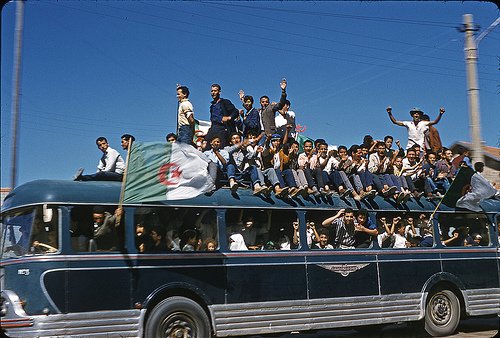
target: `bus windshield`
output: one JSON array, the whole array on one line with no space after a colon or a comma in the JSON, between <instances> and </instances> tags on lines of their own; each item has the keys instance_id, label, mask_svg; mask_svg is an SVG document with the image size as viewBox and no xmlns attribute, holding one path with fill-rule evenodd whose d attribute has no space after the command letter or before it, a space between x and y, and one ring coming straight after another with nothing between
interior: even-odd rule
<instances>
[{"instance_id":1,"label":"bus windshield","mask_svg":"<svg viewBox=\"0 0 500 338\"><path fill-rule=\"evenodd\" d=\"M51 219L44 223L42 206L26 208L6 213L2 215L0 224L1 236L0 240L1 256L2 259L20 257L25 255L53 253L58 251L57 228L58 220L57 213L52 210Z\"/></svg>"}]
</instances>

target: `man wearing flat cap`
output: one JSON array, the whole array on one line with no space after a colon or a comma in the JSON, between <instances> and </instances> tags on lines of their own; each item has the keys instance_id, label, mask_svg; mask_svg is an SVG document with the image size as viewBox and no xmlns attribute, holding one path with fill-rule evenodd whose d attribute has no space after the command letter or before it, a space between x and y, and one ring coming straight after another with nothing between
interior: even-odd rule
<instances>
[{"instance_id":1,"label":"man wearing flat cap","mask_svg":"<svg viewBox=\"0 0 500 338\"><path fill-rule=\"evenodd\" d=\"M393 123L399 126L405 126L408 130L408 141L406 149L410 148L414 145L419 145L424 150L425 133L430 126L438 123L445 111L441 106L438 117L433 121L423 121L421 116L425 113L417 107L410 109L410 114L412 117L412 121L400 121L396 120L392 114L392 109L389 105L386 110L392 122Z\"/></svg>"}]
</instances>

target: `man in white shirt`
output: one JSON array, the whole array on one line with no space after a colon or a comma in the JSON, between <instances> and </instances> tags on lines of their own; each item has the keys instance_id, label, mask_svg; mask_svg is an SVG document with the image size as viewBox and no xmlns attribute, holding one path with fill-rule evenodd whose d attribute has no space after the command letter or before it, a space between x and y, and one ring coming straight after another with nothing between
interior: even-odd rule
<instances>
[{"instance_id":1,"label":"man in white shirt","mask_svg":"<svg viewBox=\"0 0 500 338\"><path fill-rule=\"evenodd\" d=\"M178 137L177 141L182 143L191 144L193 143L194 125L194 111L193 106L189 100L189 91L188 87L184 86L179 86L177 89L177 97L179 102L178 111Z\"/></svg>"},{"instance_id":2,"label":"man in white shirt","mask_svg":"<svg viewBox=\"0 0 500 338\"><path fill-rule=\"evenodd\" d=\"M295 120L295 114L293 111L289 110L290 106L290 101L285 99L285 104L282 109L277 112L279 113L275 118L275 124L277 129L277 133L284 137L288 131L288 136L289 142L294 141L296 134L295 127L296 129ZM292 125L290 129L286 129L288 125Z\"/></svg>"},{"instance_id":3,"label":"man in white shirt","mask_svg":"<svg viewBox=\"0 0 500 338\"><path fill-rule=\"evenodd\" d=\"M110 147L106 138L104 137L99 137L96 141L96 145L103 154L97 166L98 171L94 174L88 175L82 175L84 169L80 168L74 178L75 181L103 181L122 181L125 168L125 163L121 155L115 150Z\"/></svg>"},{"instance_id":4,"label":"man in white shirt","mask_svg":"<svg viewBox=\"0 0 500 338\"><path fill-rule=\"evenodd\" d=\"M445 111L441 106L438 117L433 121L423 121L421 116L425 113L418 108L414 108L409 112L412 117L412 121L400 121L396 120L392 114L392 108L387 106L386 110L392 123L393 123L399 126L405 126L408 130L408 141L406 149L412 148L411 147L416 144L419 145L421 149L426 149L424 148L425 138L425 133L431 125L437 124L440 120Z\"/></svg>"}]
</instances>

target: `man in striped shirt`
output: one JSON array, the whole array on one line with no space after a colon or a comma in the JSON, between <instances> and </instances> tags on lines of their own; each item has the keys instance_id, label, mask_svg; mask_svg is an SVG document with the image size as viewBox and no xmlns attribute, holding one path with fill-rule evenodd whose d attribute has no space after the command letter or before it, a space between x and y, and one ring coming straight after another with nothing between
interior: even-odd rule
<instances>
[{"instance_id":1,"label":"man in striped shirt","mask_svg":"<svg viewBox=\"0 0 500 338\"><path fill-rule=\"evenodd\" d=\"M332 217L326 219L321 223L325 227L329 227L333 226L331 233L335 235L332 241L331 240L333 248L347 249L354 248L355 240L355 219L353 210L350 207L345 209L340 209L336 215Z\"/></svg>"}]
</instances>

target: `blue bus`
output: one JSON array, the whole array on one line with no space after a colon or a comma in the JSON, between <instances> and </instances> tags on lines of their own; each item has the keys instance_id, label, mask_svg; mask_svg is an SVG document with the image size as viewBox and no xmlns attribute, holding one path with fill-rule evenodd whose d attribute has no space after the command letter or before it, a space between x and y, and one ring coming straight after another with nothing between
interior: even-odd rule
<instances>
[{"instance_id":1,"label":"blue bus","mask_svg":"<svg viewBox=\"0 0 500 338\"><path fill-rule=\"evenodd\" d=\"M401 205L380 197L359 201L334 197L280 199L254 195L243 189L236 194L223 188L208 196L202 195L192 199L118 206L121 184L117 182L86 182L39 180L18 186L6 197L1 212L1 295L0 312L1 330L9 337L66 336L91 337L217 337L326 329L344 327L366 327L405 321L421 321L429 334L439 336L452 334L463 316L498 315L500 311L499 230L500 200L482 201L480 213L440 206L436 213L437 202L420 199ZM337 218L350 225L350 216L357 217L352 246L339 244L335 237L339 234Z\"/></svg>"}]
</instances>

